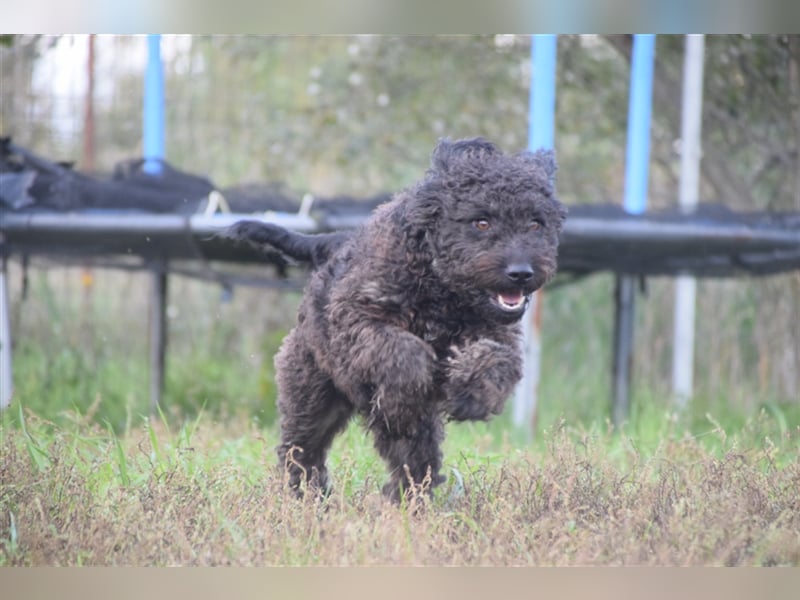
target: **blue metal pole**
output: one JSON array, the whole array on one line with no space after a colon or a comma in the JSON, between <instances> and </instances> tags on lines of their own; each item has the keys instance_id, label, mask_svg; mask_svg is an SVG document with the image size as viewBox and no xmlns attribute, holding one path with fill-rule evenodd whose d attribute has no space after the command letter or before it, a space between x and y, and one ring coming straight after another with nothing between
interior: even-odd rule
<instances>
[{"instance_id":1,"label":"blue metal pole","mask_svg":"<svg viewBox=\"0 0 800 600\"><path fill-rule=\"evenodd\" d=\"M650 137L653 71L655 51L655 35L634 35L629 103L624 206L626 211L635 214L642 214L646 210L649 169Z\"/></svg>"},{"instance_id":2,"label":"blue metal pole","mask_svg":"<svg viewBox=\"0 0 800 600\"><path fill-rule=\"evenodd\" d=\"M148 35L148 57L145 80L143 118L143 154L145 161L143 167L144 171L152 175L159 175L162 170L162 163L165 153L164 92L164 77L160 49L161 35Z\"/></svg>"},{"instance_id":3,"label":"blue metal pole","mask_svg":"<svg viewBox=\"0 0 800 600\"><path fill-rule=\"evenodd\" d=\"M626 211L633 214L641 214L646 210L648 185L653 71L655 51L655 35L636 35L634 37L630 84L624 201L623 206ZM612 421L617 428L624 423L630 413L630 384L632 371L635 313L635 278L627 274L616 277L615 296L615 320L612 374Z\"/></svg>"},{"instance_id":4,"label":"blue metal pole","mask_svg":"<svg viewBox=\"0 0 800 600\"><path fill-rule=\"evenodd\" d=\"M532 67L529 107L528 150L535 151L542 148L550 150L554 147L557 35L532 35L531 63ZM524 345L523 366L523 377L516 390L513 408L513 420L516 426L524 427L531 438L535 427L541 356L540 326L541 320L541 291L533 295L526 315L523 320L523 341Z\"/></svg>"},{"instance_id":5,"label":"blue metal pole","mask_svg":"<svg viewBox=\"0 0 800 600\"><path fill-rule=\"evenodd\" d=\"M554 145L556 59L557 53L557 35L532 35L532 78L529 110L530 114L528 138L528 149L534 151L541 148L552 149Z\"/></svg>"}]
</instances>

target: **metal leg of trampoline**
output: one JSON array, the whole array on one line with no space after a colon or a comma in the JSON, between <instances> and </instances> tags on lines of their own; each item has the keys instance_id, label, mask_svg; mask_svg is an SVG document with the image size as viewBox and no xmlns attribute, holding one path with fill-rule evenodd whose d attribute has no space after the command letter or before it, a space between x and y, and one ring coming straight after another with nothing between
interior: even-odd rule
<instances>
[{"instance_id":1,"label":"metal leg of trampoline","mask_svg":"<svg viewBox=\"0 0 800 600\"><path fill-rule=\"evenodd\" d=\"M615 300L615 314L612 377L612 421L615 427L619 427L629 418L630 404L630 384L632 368L635 307L635 293L636 279L629 275L618 275L616 279Z\"/></svg>"},{"instance_id":2,"label":"metal leg of trampoline","mask_svg":"<svg viewBox=\"0 0 800 600\"><path fill-rule=\"evenodd\" d=\"M11 339L9 298L6 274L7 270L7 257L3 256L0 259L0 410L9 407L13 391L12 374L12 350Z\"/></svg>"},{"instance_id":3,"label":"metal leg of trampoline","mask_svg":"<svg viewBox=\"0 0 800 600\"><path fill-rule=\"evenodd\" d=\"M167 339L166 305L168 286L167 272L166 265L161 264L151 273L150 330L150 409L151 415L156 415L162 403L165 377L165 362Z\"/></svg>"}]
</instances>

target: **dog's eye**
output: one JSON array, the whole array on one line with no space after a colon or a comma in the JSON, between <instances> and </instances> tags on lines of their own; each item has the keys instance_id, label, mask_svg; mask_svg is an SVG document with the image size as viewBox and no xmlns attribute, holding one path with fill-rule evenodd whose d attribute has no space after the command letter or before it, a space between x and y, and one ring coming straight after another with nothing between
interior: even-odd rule
<instances>
[{"instance_id":1,"label":"dog's eye","mask_svg":"<svg viewBox=\"0 0 800 600\"><path fill-rule=\"evenodd\" d=\"M529 231L534 232L540 230L543 226L542 220L536 219L532 221L531 221L528 226Z\"/></svg>"},{"instance_id":2,"label":"dog's eye","mask_svg":"<svg viewBox=\"0 0 800 600\"><path fill-rule=\"evenodd\" d=\"M483 232L488 231L491 227L490 222L484 218L473 221L473 226L479 231Z\"/></svg>"}]
</instances>

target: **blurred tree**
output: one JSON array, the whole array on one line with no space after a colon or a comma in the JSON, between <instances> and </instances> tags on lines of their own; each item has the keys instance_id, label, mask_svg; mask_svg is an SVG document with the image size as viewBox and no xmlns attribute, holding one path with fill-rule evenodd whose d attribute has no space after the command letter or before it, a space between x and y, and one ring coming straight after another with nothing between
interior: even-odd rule
<instances>
[{"instance_id":1,"label":"blurred tree","mask_svg":"<svg viewBox=\"0 0 800 600\"><path fill-rule=\"evenodd\" d=\"M16 138L21 136L32 141L42 141L43 124L38 124L35 118L37 110L46 111L50 106L42 106L47 102L47 98L37 98L33 92L32 85L33 69L37 59L48 46L53 43L52 39L46 41L37 35L6 35L0 47L0 135L9 135Z\"/></svg>"},{"instance_id":2,"label":"blurred tree","mask_svg":"<svg viewBox=\"0 0 800 600\"><path fill-rule=\"evenodd\" d=\"M525 146L528 78L526 41L500 48L491 36L435 37L281 37L245 36L194 38L187 67L185 57L167 81L171 106L204 127L175 128L172 149L179 157L197 155L199 148L215 148L217 178L229 184L245 178L287 179L293 187L324 194L343 193L366 195L410 183L427 162L430 150L439 136L486 135L514 148ZM218 147L234 145L239 151L222 156Z\"/></svg>"},{"instance_id":3,"label":"blurred tree","mask_svg":"<svg viewBox=\"0 0 800 600\"><path fill-rule=\"evenodd\" d=\"M704 82L702 175L706 184L704 196L740 210L800 210L800 35L742 35L736 36L708 35L706 42L706 69ZM674 174L676 161L669 159L670 147L679 151L679 141L673 137L680 131L680 94L682 79L684 36L659 36L657 55L657 74L654 84L654 115L660 125L654 130L660 143L655 159ZM607 36L608 43L630 61L632 36Z\"/></svg>"}]
</instances>

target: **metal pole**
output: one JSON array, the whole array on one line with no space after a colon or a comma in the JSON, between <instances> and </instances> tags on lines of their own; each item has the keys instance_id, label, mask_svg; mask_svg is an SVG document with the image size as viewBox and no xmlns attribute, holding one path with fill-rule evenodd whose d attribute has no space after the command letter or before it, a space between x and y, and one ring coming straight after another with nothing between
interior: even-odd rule
<instances>
[{"instance_id":1,"label":"metal pole","mask_svg":"<svg viewBox=\"0 0 800 600\"><path fill-rule=\"evenodd\" d=\"M148 58L145 76L145 85L143 115L143 153L145 161L143 167L145 172L155 176L160 175L165 151L164 134L165 125L164 112L164 77L160 49L161 35L148 35ZM155 415L161 403L164 386L167 337L166 306L167 294L167 266L165 261L161 261L156 264L151 276L150 329L150 408L151 414Z\"/></svg>"},{"instance_id":2,"label":"metal pole","mask_svg":"<svg viewBox=\"0 0 800 600\"><path fill-rule=\"evenodd\" d=\"M531 91L529 103L530 114L528 136L528 149L534 151L541 148L550 149L554 147L555 86L557 49L557 35L532 35L532 68Z\"/></svg>"},{"instance_id":3,"label":"metal pole","mask_svg":"<svg viewBox=\"0 0 800 600\"><path fill-rule=\"evenodd\" d=\"M13 392L12 369L12 353L9 296L6 276L7 270L7 257L0 255L0 409L4 409L9 406Z\"/></svg>"},{"instance_id":4,"label":"metal pole","mask_svg":"<svg viewBox=\"0 0 800 600\"><path fill-rule=\"evenodd\" d=\"M652 102L652 88L655 51L655 35L634 35L630 87L624 200L624 209L631 214L640 214L646 211L649 171L650 133Z\"/></svg>"},{"instance_id":5,"label":"metal pole","mask_svg":"<svg viewBox=\"0 0 800 600\"><path fill-rule=\"evenodd\" d=\"M94 101L95 79L95 34L89 34L87 42L87 48L88 52L87 61L87 82L84 112L83 151L83 167L85 171L94 172L96 167L95 162L95 120Z\"/></svg>"},{"instance_id":6,"label":"metal pole","mask_svg":"<svg viewBox=\"0 0 800 600\"><path fill-rule=\"evenodd\" d=\"M523 327L523 378L516 387L512 415L514 425L524 429L529 439L533 436L537 419L538 384L540 379L541 345L540 327L541 323L541 294L538 292L533 294L522 323Z\"/></svg>"},{"instance_id":7,"label":"metal pole","mask_svg":"<svg viewBox=\"0 0 800 600\"><path fill-rule=\"evenodd\" d=\"M83 169L91 174L96 170L95 119L94 101L95 89L95 34L89 34L87 41L87 62L86 66L87 76L87 83L85 97L83 143ZM84 266L82 274L83 293L82 319L88 315L93 278L92 270L89 266Z\"/></svg>"},{"instance_id":8,"label":"metal pole","mask_svg":"<svg viewBox=\"0 0 800 600\"><path fill-rule=\"evenodd\" d=\"M165 376L165 362L167 342L167 330L166 309L168 286L167 272L166 265L162 262L151 273L150 329L150 411L152 415L156 415L159 408L162 404Z\"/></svg>"},{"instance_id":9,"label":"metal pole","mask_svg":"<svg viewBox=\"0 0 800 600\"><path fill-rule=\"evenodd\" d=\"M687 35L684 68L684 80L682 101L681 150L681 162L679 196L679 205L684 215L694 212L698 203L700 170L704 57L704 35ZM672 386L674 401L679 408L685 408L693 392L693 380L696 292L696 278L686 275L680 275L676 278L675 290Z\"/></svg>"},{"instance_id":10,"label":"metal pole","mask_svg":"<svg viewBox=\"0 0 800 600\"><path fill-rule=\"evenodd\" d=\"M630 276L618 276L615 281L615 324L613 350L612 381L612 421L617 428L628 418L630 407L630 379L632 370L635 305L635 279Z\"/></svg>"},{"instance_id":11,"label":"metal pole","mask_svg":"<svg viewBox=\"0 0 800 600\"><path fill-rule=\"evenodd\" d=\"M529 112L528 149L532 151L540 149L553 149L554 143L556 59L557 53L557 35L532 35L531 63L532 67ZM515 391L513 411L513 421L515 425L524 428L530 438L534 433L537 415L538 385L539 381L541 356L541 341L540 330L542 298L541 291L534 294L522 321L523 335L523 377Z\"/></svg>"},{"instance_id":12,"label":"metal pole","mask_svg":"<svg viewBox=\"0 0 800 600\"><path fill-rule=\"evenodd\" d=\"M154 175L159 175L162 170L162 163L165 153L164 87L164 78L160 50L161 35L148 35L148 59L145 77L145 84L143 118L143 154L145 161L143 168L145 172Z\"/></svg>"},{"instance_id":13,"label":"metal pole","mask_svg":"<svg viewBox=\"0 0 800 600\"><path fill-rule=\"evenodd\" d=\"M625 182L624 209L631 214L641 214L646 210L649 172L650 126L651 117L653 68L655 51L655 35L634 35L630 87ZM612 387L612 421L617 428L628 418L630 403L630 385L633 357L633 338L635 314L635 279L627 275L617 276L615 299L615 324Z\"/></svg>"}]
</instances>

